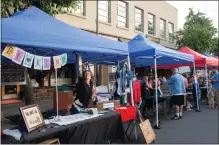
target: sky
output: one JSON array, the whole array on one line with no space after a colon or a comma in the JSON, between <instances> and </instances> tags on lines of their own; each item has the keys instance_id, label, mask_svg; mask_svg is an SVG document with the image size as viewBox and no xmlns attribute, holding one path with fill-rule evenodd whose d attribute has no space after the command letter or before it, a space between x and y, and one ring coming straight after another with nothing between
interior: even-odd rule
<instances>
[{"instance_id":1,"label":"sky","mask_svg":"<svg viewBox=\"0 0 219 145\"><path fill-rule=\"evenodd\" d=\"M193 8L196 11L200 10L198 11L205 13L207 17L211 18L213 21L214 26L218 29L218 1L165 1L168 3L178 9L178 28L183 28L183 25L185 21L185 17L188 15L189 9L189 8Z\"/></svg>"}]
</instances>

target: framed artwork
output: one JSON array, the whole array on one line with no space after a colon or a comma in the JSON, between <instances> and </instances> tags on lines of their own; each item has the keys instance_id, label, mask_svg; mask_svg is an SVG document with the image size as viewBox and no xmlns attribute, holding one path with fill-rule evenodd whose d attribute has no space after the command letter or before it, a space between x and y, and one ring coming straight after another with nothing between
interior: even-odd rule
<instances>
[{"instance_id":1,"label":"framed artwork","mask_svg":"<svg viewBox=\"0 0 219 145\"><path fill-rule=\"evenodd\" d=\"M28 132L30 132L40 127L45 125L45 123L41 113L39 109L39 106L36 104L32 104L34 105L23 106L25 107L20 107L21 114L22 114L26 127Z\"/></svg>"}]
</instances>

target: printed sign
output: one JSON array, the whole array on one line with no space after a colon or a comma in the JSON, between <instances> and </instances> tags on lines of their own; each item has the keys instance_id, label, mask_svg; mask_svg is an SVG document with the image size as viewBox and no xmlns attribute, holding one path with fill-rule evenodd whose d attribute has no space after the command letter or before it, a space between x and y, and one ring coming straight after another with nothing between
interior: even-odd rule
<instances>
[{"instance_id":1,"label":"printed sign","mask_svg":"<svg viewBox=\"0 0 219 145\"><path fill-rule=\"evenodd\" d=\"M35 105L24 106L26 107L20 107L20 110L26 125L28 132L32 131L44 125L45 123L43 119L42 115L39 109L38 105L34 104Z\"/></svg>"},{"instance_id":2,"label":"printed sign","mask_svg":"<svg viewBox=\"0 0 219 145\"><path fill-rule=\"evenodd\" d=\"M31 68L33 63L34 57L34 55L27 52L26 51L23 63L23 66L30 68Z\"/></svg>"},{"instance_id":3,"label":"printed sign","mask_svg":"<svg viewBox=\"0 0 219 145\"><path fill-rule=\"evenodd\" d=\"M35 55L34 64L34 69L42 70L43 65L43 61L42 56L39 56Z\"/></svg>"},{"instance_id":4,"label":"printed sign","mask_svg":"<svg viewBox=\"0 0 219 145\"><path fill-rule=\"evenodd\" d=\"M17 50L15 54L12 59L12 61L13 61L18 64L21 64L25 55L25 51L19 48L17 48Z\"/></svg>"},{"instance_id":5,"label":"printed sign","mask_svg":"<svg viewBox=\"0 0 219 145\"><path fill-rule=\"evenodd\" d=\"M113 108L114 107L114 103L104 103L103 105L103 109L109 108Z\"/></svg>"},{"instance_id":6,"label":"printed sign","mask_svg":"<svg viewBox=\"0 0 219 145\"><path fill-rule=\"evenodd\" d=\"M51 62L51 57L43 57L43 70L50 70Z\"/></svg>"},{"instance_id":7,"label":"printed sign","mask_svg":"<svg viewBox=\"0 0 219 145\"><path fill-rule=\"evenodd\" d=\"M17 50L17 48L15 46L7 45L4 50L2 54L4 56L10 59L12 59L15 54Z\"/></svg>"},{"instance_id":8,"label":"printed sign","mask_svg":"<svg viewBox=\"0 0 219 145\"><path fill-rule=\"evenodd\" d=\"M60 56L53 56L54 67L55 69L60 68L61 68L61 63Z\"/></svg>"},{"instance_id":9,"label":"printed sign","mask_svg":"<svg viewBox=\"0 0 219 145\"><path fill-rule=\"evenodd\" d=\"M61 66L63 66L67 64L67 53L60 55L61 62Z\"/></svg>"},{"instance_id":10,"label":"printed sign","mask_svg":"<svg viewBox=\"0 0 219 145\"><path fill-rule=\"evenodd\" d=\"M109 82L111 83L115 83L116 81L116 73L109 73Z\"/></svg>"}]
</instances>

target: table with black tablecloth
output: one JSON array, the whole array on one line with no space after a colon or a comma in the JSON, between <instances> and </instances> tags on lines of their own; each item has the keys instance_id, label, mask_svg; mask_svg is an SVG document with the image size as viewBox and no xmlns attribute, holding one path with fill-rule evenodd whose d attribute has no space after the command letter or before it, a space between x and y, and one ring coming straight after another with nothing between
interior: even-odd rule
<instances>
[{"instance_id":1,"label":"table with black tablecloth","mask_svg":"<svg viewBox=\"0 0 219 145\"><path fill-rule=\"evenodd\" d=\"M54 126L58 125L52 124L46 126L53 126L53 127L52 128L48 128L45 126L26 134L22 135L20 141L12 140L11 139L14 139L8 136L2 137L2 143L23 143L27 144L28 143L32 143L36 144L49 139L54 138L59 138L61 144L86 144L103 143L109 141L119 140L124 143L125 141L124 130L122 122L121 116L119 113L113 112L109 112L98 117L78 122L74 123L64 126L60 126L56 128ZM39 132L43 130L47 130L44 132ZM9 142L8 139L10 139L11 140Z\"/></svg>"}]
</instances>

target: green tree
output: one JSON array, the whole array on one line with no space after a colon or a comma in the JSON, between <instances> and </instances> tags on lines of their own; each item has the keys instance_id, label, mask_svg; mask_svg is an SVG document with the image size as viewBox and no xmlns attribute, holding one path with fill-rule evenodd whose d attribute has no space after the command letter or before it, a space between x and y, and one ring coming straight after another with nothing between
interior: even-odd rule
<instances>
[{"instance_id":1,"label":"green tree","mask_svg":"<svg viewBox=\"0 0 219 145\"><path fill-rule=\"evenodd\" d=\"M39 8L49 14L53 16L57 14L64 13L68 11L70 7L71 8L76 8L79 2L79 0L2 0L1 3L1 17L3 18L11 16L16 12L23 10L31 6L35 6Z\"/></svg>"},{"instance_id":2,"label":"green tree","mask_svg":"<svg viewBox=\"0 0 219 145\"><path fill-rule=\"evenodd\" d=\"M1 3L1 17L3 18L8 17L14 15L14 13L25 9L32 6L35 6L39 8L49 14L53 16L57 14L64 13L70 11L75 8L77 8L79 0L2 0ZM28 70L29 69L25 68L27 84L25 86L24 92L24 96L25 104L28 105L33 104L34 102L34 97L33 99L34 93L33 88L31 84L31 81Z\"/></svg>"},{"instance_id":3,"label":"green tree","mask_svg":"<svg viewBox=\"0 0 219 145\"><path fill-rule=\"evenodd\" d=\"M213 25L213 24L212 20L207 17L206 16L205 14L200 12L201 11L196 12L191 8L190 7L188 16L186 18L186 22L184 23L184 27L177 32L175 37L177 46L179 48L186 46L190 47L192 49L201 53L207 52L211 52L217 47L215 42L217 41L214 41L219 39L215 37L217 32L217 30Z\"/></svg>"}]
</instances>

